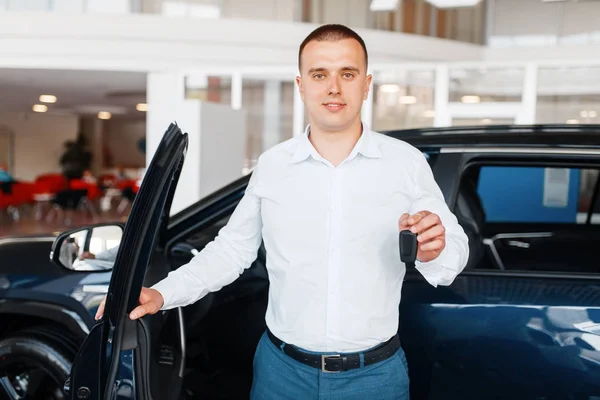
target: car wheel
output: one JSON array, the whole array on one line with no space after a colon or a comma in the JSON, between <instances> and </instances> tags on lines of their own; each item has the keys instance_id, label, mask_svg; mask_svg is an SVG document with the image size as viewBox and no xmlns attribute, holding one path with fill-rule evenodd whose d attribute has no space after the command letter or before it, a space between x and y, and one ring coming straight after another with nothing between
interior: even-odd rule
<instances>
[{"instance_id":1,"label":"car wheel","mask_svg":"<svg viewBox=\"0 0 600 400\"><path fill-rule=\"evenodd\" d=\"M46 329L16 332L10 337L0 340L0 394L4 390L11 400L25 399L30 400L42 399L55 400L61 400L66 399L63 388L71 368L73 355L66 346L61 345L59 341L51 339L52 335Z\"/></svg>"}]
</instances>

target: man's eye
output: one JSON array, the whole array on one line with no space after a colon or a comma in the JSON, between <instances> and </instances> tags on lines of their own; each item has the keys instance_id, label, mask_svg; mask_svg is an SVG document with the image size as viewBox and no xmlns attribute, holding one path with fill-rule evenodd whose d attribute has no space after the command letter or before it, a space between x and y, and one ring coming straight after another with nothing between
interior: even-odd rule
<instances>
[{"instance_id":1,"label":"man's eye","mask_svg":"<svg viewBox=\"0 0 600 400\"><path fill-rule=\"evenodd\" d=\"M350 79L354 77L355 76L351 73L345 73L343 76L348 79Z\"/></svg>"},{"instance_id":2,"label":"man's eye","mask_svg":"<svg viewBox=\"0 0 600 400\"><path fill-rule=\"evenodd\" d=\"M312 76L316 79L321 79L325 76L322 74L316 74Z\"/></svg>"}]
</instances>

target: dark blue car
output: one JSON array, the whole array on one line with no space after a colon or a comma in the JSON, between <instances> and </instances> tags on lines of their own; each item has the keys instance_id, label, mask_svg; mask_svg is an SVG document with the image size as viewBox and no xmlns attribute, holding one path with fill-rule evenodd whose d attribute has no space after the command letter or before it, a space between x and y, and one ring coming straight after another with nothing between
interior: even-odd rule
<instances>
[{"instance_id":1,"label":"dark blue car","mask_svg":"<svg viewBox=\"0 0 600 400\"><path fill-rule=\"evenodd\" d=\"M412 399L600 399L600 177L600 126L506 126L412 130L387 133L424 151L447 201L469 236L470 258L465 270L450 286L433 288L415 270L407 271L400 308L399 332L408 360ZM243 177L174 216L168 214L186 151L188 136L172 125L165 135L147 171L127 224L101 224L46 237L0 239L0 384L9 399L247 399L252 381L252 361L256 345L264 330L269 284L262 247L254 264L237 281L187 307L166 311L132 322L127 315L136 305L142 285L151 286L166 276L169 271L183 265L216 236L243 195L249 176ZM97 324L92 318L104 294L108 293L105 315ZM17 264L4 265L8 259Z\"/></svg>"}]
</instances>

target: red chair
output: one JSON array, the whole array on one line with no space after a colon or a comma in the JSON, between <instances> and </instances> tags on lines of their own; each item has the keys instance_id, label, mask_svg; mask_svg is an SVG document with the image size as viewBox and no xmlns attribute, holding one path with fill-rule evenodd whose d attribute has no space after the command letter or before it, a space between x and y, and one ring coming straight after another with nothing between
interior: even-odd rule
<instances>
[{"instance_id":1,"label":"red chair","mask_svg":"<svg viewBox=\"0 0 600 400\"><path fill-rule=\"evenodd\" d=\"M63 175L57 174L46 174L37 177L35 183L35 194L55 194L59 192L68 188L68 183L67 179Z\"/></svg>"},{"instance_id":2,"label":"red chair","mask_svg":"<svg viewBox=\"0 0 600 400\"><path fill-rule=\"evenodd\" d=\"M33 203L33 196L34 186L32 183L22 182L16 182L12 183L4 183L2 189L0 192L0 211L3 213L8 212L15 221L20 219L21 211L22 206Z\"/></svg>"},{"instance_id":3,"label":"red chair","mask_svg":"<svg viewBox=\"0 0 600 400\"><path fill-rule=\"evenodd\" d=\"M81 179L72 179L70 182L69 188L74 190L85 189L87 190L87 197L89 200L93 200L97 199L102 196L102 192L99 187L95 184L89 183Z\"/></svg>"},{"instance_id":4,"label":"red chair","mask_svg":"<svg viewBox=\"0 0 600 400\"><path fill-rule=\"evenodd\" d=\"M43 205L48 203L53 200L57 193L68 188L68 183L67 178L60 174L53 173L51 174L44 174L37 177L34 183L33 195L33 199L35 203L35 216L36 220L40 220L42 217L42 211Z\"/></svg>"}]
</instances>

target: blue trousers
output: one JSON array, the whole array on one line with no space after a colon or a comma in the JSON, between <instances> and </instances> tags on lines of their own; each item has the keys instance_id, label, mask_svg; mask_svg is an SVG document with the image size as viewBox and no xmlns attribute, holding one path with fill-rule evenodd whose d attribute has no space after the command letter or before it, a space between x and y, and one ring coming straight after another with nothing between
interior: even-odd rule
<instances>
[{"instance_id":1,"label":"blue trousers","mask_svg":"<svg viewBox=\"0 0 600 400\"><path fill-rule=\"evenodd\" d=\"M337 373L329 373L303 364L286 355L268 339L265 333L258 343L254 359L254 374L250 400L409 400L409 383L407 362L404 353L401 348L390 358L368 366Z\"/></svg>"}]
</instances>

